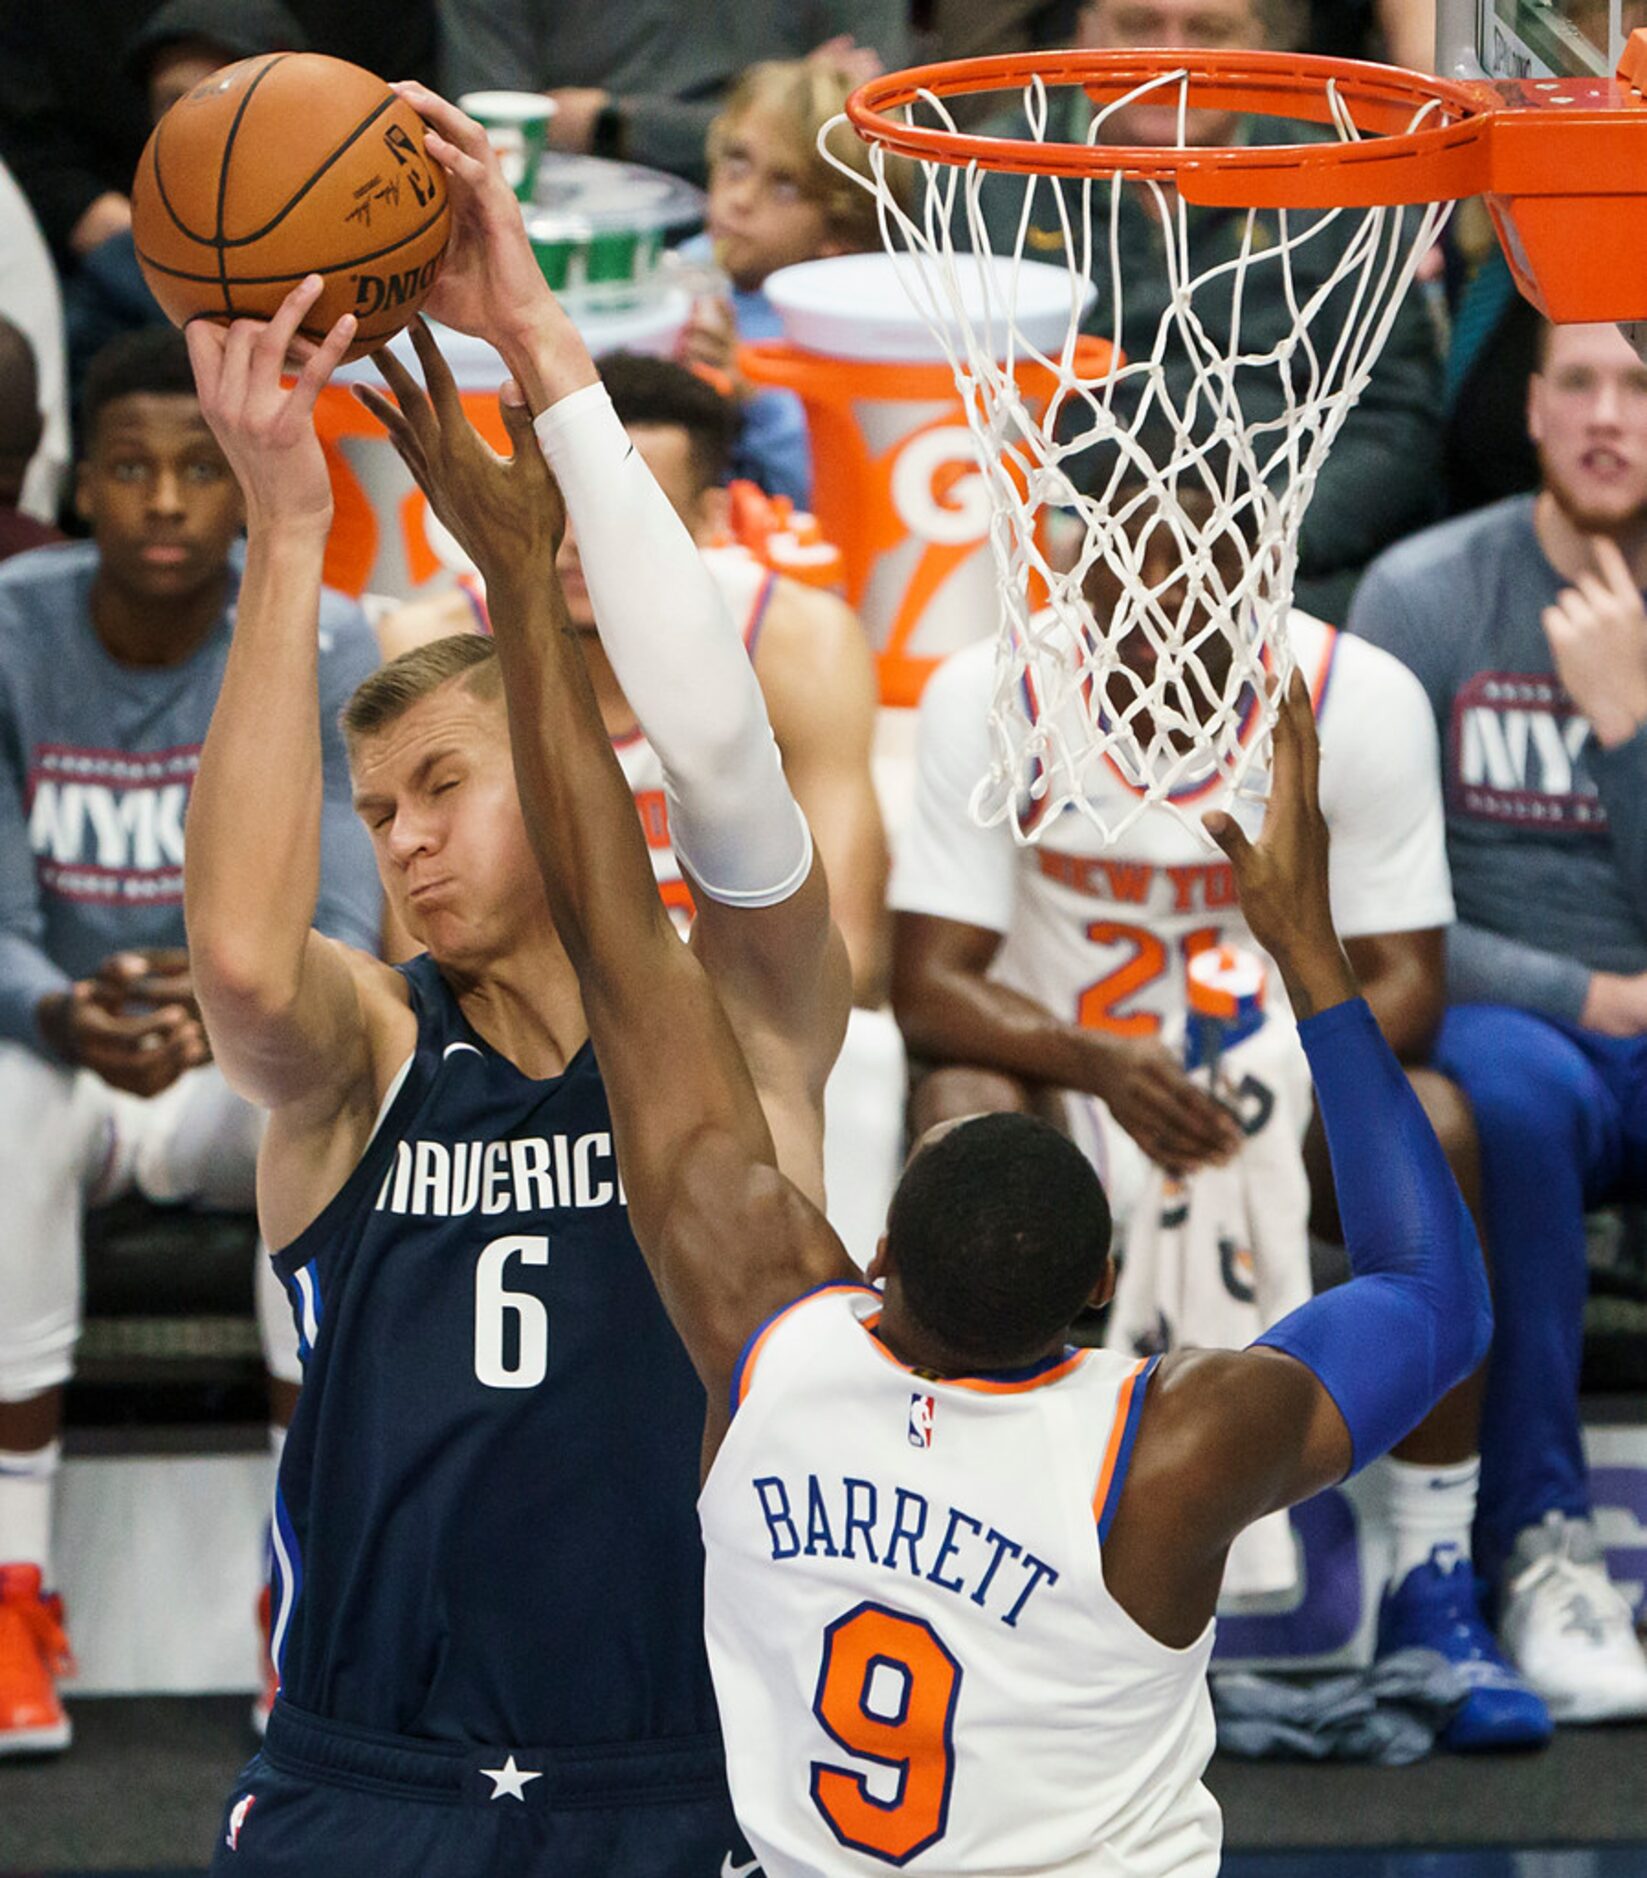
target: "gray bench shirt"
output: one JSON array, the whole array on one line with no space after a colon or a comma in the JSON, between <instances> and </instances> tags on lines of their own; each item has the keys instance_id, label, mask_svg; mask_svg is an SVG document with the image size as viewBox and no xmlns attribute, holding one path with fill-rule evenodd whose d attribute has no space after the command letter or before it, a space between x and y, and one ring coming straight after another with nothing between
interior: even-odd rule
<instances>
[{"instance_id":1,"label":"gray bench shirt","mask_svg":"<svg viewBox=\"0 0 1647 1878\"><path fill-rule=\"evenodd\" d=\"M223 676L242 564L240 550L232 556L228 605L204 643L182 664L157 668L122 665L102 647L88 610L98 554L90 543L46 548L12 559L0 571L0 1038L42 1047L34 1015L39 1000L94 972L116 950L183 947L183 824L192 780ZM379 662L375 639L359 606L329 590L321 602L319 666L324 772L318 929L374 953L380 944L381 892L369 837L354 812L338 712L353 689ZM246 841L258 841L257 804L246 803Z\"/></svg>"},{"instance_id":2,"label":"gray bench shirt","mask_svg":"<svg viewBox=\"0 0 1647 1878\"><path fill-rule=\"evenodd\" d=\"M1393 653L1419 677L1434 710L1444 765L1448 853L1459 920L1449 936L1448 990L1451 1001L1507 1003L1576 1022L1593 972L1647 972L1647 728L1611 752L1600 747L1558 680L1540 617L1568 585L1546 559L1534 529L1534 497L1519 496L1421 533L1388 551L1368 571L1351 610L1350 629Z\"/></svg>"}]
</instances>

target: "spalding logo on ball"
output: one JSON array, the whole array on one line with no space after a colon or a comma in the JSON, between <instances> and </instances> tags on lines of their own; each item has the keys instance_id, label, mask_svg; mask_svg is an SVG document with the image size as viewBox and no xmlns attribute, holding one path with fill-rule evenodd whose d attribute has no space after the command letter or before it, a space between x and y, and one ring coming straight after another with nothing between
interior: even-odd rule
<instances>
[{"instance_id":1,"label":"spalding logo on ball","mask_svg":"<svg viewBox=\"0 0 1647 1878\"><path fill-rule=\"evenodd\" d=\"M349 62L316 54L277 53L244 60L216 72L169 108L142 154L132 189L134 242L143 275L163 310L179 326L194 318L271 317L289 291L311 272L327 283L301 331L318 341L343 314L354 313L360 326L347 356L354 359L377 347L411 321L438 276L448 238L450 211L445 176L424 149L422 120L380 78Z\"/></svg>"}]
</instances>

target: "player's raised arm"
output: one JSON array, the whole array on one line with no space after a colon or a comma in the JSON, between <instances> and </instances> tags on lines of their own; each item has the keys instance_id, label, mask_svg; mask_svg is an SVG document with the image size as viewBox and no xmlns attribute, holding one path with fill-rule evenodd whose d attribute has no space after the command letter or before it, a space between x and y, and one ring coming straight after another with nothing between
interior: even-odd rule
<instances>
[{"instance_id":1,"label":"player's raised arm","mask_svg":"<svg viewBox=\"0 0 1647 1878\"><path fill-rule=\"evenodd\" d=\"M1226 1547L1240 1529L1264 1513L1299 1501L1386 1452L1483 1359L1490 1336L1491 1312L1483 1262L1472 1222L1418 1099L1362 999L1334 929L1328 900L1327 835L1317 796L1318 751L1313 715L1302 681L1295 677L1277 724L1272 792L1261 838L1249 844L1230 815L1209 814L1206 825L1233 864L1246 921L1281 971L1301 1027L1330 1151L1353 1278L1283 1318L1244 1352L1184 1352L1163 1361L1105 1559L1127 1578L1129 1542L1160 1556L1152 1524L1151 1497L1167 1490L1176 1506L1175 1556L1204 1571L1208 1615Z\"/></svg>"},{"instance_id":2,"label":"player's raised arm","mask_svg":"<svg viewBox=\"0 0 1647 1878\"><path fill-rule=\"evenodd\" d=\"M189 802L184 895L194 981L217 1059L233 1088L266 1108L332 1112L366 1076L365 1039L354 971L345 950L311 930L319 885L323 786L318 667L318 618L325 544L331 517L331 488L313 423L314 399L353 337L353 318L340 321L288 390L280 380L288 348L321 283L315 276L291 293L273 322L238 321L227 328L196 320L186 330L202 410L241 484L247 507L248 546L231 650Z\"/></svg>"},{"instance_id":3,"label":"player's raised arm","mask_svg":"<svg viewBox=\"0 0 1647 1878\"><path fill-rule=\"evenodd\" d=\"M427 396L389 354L378 355L401 408L367 395L436 511L482 570L504 675L514 763L525 817L562 944L578 973L589 1030L607 1087L632 1224L670 1313L711 1393L711 1430L725 1413L725 1388L746 1338L759 1322L812 1283L853 1273L842 1248L824 1220L777 1170L770 1134L751 1078L704 970L676 935L659 897L633 800L600 719L554 569L565 513L523 403L503 401L515 454L500 460L469 426L451 375L421 323L413 335L429 388Z\"/></svg>"},{"instance_id":4,"label":"player's raised arm","mask_svg":"<svg viewBox=\"0 0 1647 1878\"><path fill-rule=\"evenodd\" d=\"M759 683L720 589L687 530L618 419L581 335L546 287L523 232L518 209L480 125L422 87L402 86L402 95L426 118L431 152L448 173L456 244L429 302L431 316L479 333L497 347L526 394L539 438L570 512L601 641L626 698L662 765L674 848L695 889L699 912L695 941L746 1045L770 1033L804 1061L814 1109L844 1031L852 991L845 947L831 924L827 879L785 772ZM821 1168L802 1168L792 1153L784 1161L797 1180L821 1182Z\"/></svg>"}]
</instances>

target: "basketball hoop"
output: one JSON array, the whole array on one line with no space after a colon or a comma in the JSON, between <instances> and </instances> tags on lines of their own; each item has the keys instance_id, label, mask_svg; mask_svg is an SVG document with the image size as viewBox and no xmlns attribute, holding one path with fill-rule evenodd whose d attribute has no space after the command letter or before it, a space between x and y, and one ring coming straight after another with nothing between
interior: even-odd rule
<instances>
[{"instance_id":1,"label":"basketball hoop","mask_svg":"<svg viewBox=\"0 0 1647 1878\"><path fill-rule=\"evenodd\" d=\"M1221 779L1240 796L1260 793L1277 698L1263 680L1291 674L1288 632L1301 526L1328 450L1369 379L1424 257L1459 197L1486 195L1520 287L1556 320L1647 317L1647 36L1636 34L1618 81L1467 81L1342 60L1274 53L1062 52L963 61L889 74L863 85L818 142L826 158L833 125L848 121L871 147L871 177L836 166L877 197L883 238L956 378L994 510L992 541L1001 604L990 774L978 785L973 813L1030 841L1064 808L1079 810L1112 842L1154 802L1200 826L1183 802ZM1059 240L1074 284L1099 288L1091 315L1075 291L1061 346L1042 351L1023 335L994 256L1022 265L1031 232ZM1169 293L1151 344L1125 351L1122 331L1129 288L1119 234L1124 209L1140 201L1158 225ZM1195 112L1303 120L1329 133L1317 142L1208 145L1190 140ZM1026 129L1011 138L961 132L946 101L992 93L1021 106ZM1164 147L1103 142L1110 121L1139 105L1171 108L1177 139ZM1260 294L1286 312L1282 339L1243 349L1241 311ZM1208 208L1237 211L1239 237L1209 258L1196 241ZM1039 411L1016 393L1021 361L1052 373L1057 390ZM887 183L891 157L915 164L920 184L910 210ZM1051 549L1047 518L1060 510L1076 523L1074 552ZM1099 374L1077 343L1094 329L1111 347ZM1262 417L1248 418L1240 395L1263 382ZM1159 574L1161 530L1173 546L1171 578ZM1127 787L1096 789L1106 765Z\"/></svg>"}]
</instances>

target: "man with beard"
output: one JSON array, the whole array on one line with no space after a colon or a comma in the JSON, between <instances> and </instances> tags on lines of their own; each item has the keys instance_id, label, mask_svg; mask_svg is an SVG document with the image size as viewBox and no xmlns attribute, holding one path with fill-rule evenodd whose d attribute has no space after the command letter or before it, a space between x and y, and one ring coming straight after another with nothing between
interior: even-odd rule
<instances>
[{"instance_id":1,"label":"man with beard","mask_svg":"<svg viewBox=\"0 0 1647 1878\"><path fill-rule=\"evenodd\" d=\"M1482 1421L1477 1565L1501 1590L1500 1633L1508 1652L1560 1721L1583 1722L1647 1713L1647 1665L1624 1597L1609 1581L1592 1525L1577 1403L1585 1279L1585 1207L1642 1194L1647 1176L1647 658L1647 369L1614 326L1548 328L1529 393L1529 430L1540 455L1542 486L1404 542L1373 567L1357 598L1350 627L1398 656L1423 682L1441 734L1447 799L1447 844L1458 916L1448 942L1448 1010L1433 1060L1470 1097L1479 1130L1485 1231L1495 1271L1497 1322Z\"/></svg>"}]
</instances>

